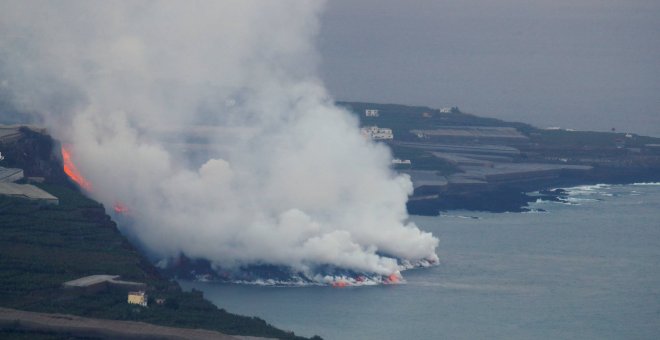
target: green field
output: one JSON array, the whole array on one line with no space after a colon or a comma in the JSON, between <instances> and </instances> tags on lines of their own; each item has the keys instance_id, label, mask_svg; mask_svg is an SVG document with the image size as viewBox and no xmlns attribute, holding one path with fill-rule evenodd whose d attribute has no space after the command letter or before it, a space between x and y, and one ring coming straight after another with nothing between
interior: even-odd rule
<instances>
[{"instance_id":1,"label":"green field","mask_svg":"<svg viewBox=\"0 0 660 340\"><path fill-rule=\"evenodd\" d=\"M528 157L534 158L538 162L547 162L549 158L560 158L569 159L580 164L595 160L624 164L651 163L658 161L654 158L660 154L660 148L652 146L660 144L660 138L641 136L633 133L615 132L578 131L559 129L540 129L525 123L503 121L498 119L482 117L462 112L456 107L447 112L422 106L416 106L355 102L339 102L338 104L354 114L361 126L375 126L393 129L395 143L385 142L391 147L394 157L412 160L412 170L437 170L442 176L461 171L452 164L446 161L438 160L429 152L421 148L409 148L396 145L396 142L416 142L435 144L475 145L482 144L509 145L519 149L524 157L515 161L529 161ZM463 140L449 138L431 142L419 139L411 130L428 130L460 127L505 127L514 128L528 139L487 141ZM365 117L366 109L375 109L379 111L379 117Z\"/></svg>"},{"instance_id":2,"label":"green field","mask_svg":"<svg viewBox=\"0 0 660 340\"><path fill-rule=\"evenodd\" d=\"M161 277L153 266L121 235L100 204L63 185L51 185L40 186L60 199L60 206L41 205L27 200L0 196L0 306L32 311L72 314L89 317L147 322L167 326L210 329L230 334L272 337L287 339L302 339L290 333L277 329L258 318L234 315L217 308L203 297L201 292L182 292L177 283ZM144 282L149 286L148 292L152 303L147 308L128 305L126 290L113 287L98 293L87 293L62 288L62 282L93 274L106 274L119 275L125 280ZM163 298L167 301L161 305L153 303L153 298ZM5 333L13 338L21 338L21 333Z\"/></svg>"}]
</instances>

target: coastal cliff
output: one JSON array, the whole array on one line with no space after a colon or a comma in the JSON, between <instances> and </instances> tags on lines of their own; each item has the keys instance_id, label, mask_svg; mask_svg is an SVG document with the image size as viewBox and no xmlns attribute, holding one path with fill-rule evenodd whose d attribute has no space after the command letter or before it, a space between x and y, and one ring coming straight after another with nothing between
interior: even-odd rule
<instances>
[{"instance_id":1,"label":"coastal cliff","mask_svg":"<svg viewBox=\"0 0 660 340\"><path fill-rule=\"evenodd\" d=\"M386 136L372 135L366 136L390 146L394 158L392 166L395 170L409 175L413 183L414 193L408 203L409 214L436 215L443 211L455 209L480 210L495 212L512 212L525 211L528 203L541 199L557 200L562 198L562 192L550 189L577 185L602 183L615 184L639 182L660 181L660 138L642 136L629 132L594 132L555 128L543 129L523 123L509 122L462 113L458 107L437 109L399 105L355 102L339 102L358 118L362 127L372 130L376 127L392 132Z\"/></svg>"},{"instance_id":2,"label":"coastal cliff","mask_svg":"<svg viewBox=\"0 0 660 340\"><path fill-rule=\"evenodd\" d=\"M164 333L193 334L201 333L176 329L202 329L234 335L284 339L303 339L292 332L279 329L258 318L233 314L218 308L203 297L200 291L184 292L176 282L164 276L119 231L116 224L106 213L104 206L82 195L64 175L56 153L56 142L41 131L25 128L15 128L18 134L16 138L0 140L0 150L5 158L0 165L8 167L24 167L26 177L41 189L57 197L58 205L15 197L0 195L0 307L43 313L55 313L87 317L78 321L92 333L77 333L63 324L61 332L52 327L36 324L29 318L22 323L0 322L0 338L26 338L31 337L52 338L91 338L108 338L105 325L114 324L102 320L116 320L139 322L142 328L150 326L144 323L169 327L160 328ZM119 286L100 286L93 289L65 288L63 283L91 275L106 275L119 276L122 280L142 283L149 298L147 307L127 304L127 290ZM52 314L39 314L50 319ZM96 329L92 329L94 325L101 325Z\"/></svg>"}]
</instances>

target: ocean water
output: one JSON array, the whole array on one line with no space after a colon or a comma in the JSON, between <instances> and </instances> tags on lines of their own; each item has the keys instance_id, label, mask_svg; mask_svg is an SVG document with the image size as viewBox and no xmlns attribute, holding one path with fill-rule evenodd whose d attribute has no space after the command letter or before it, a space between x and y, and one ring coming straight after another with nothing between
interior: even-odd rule
<instances>
[{"instance_id":1,"label":"ocean water","mask_svg":"<svg viewBox=\"0 0 660 340\"><path fill-rule=\"evenodd\" d=\"M196 282L180 282L185 289L197 288L217 305L231 312L258 316L279 327L307 336L317 334L327 339L660 339L660 184L642 185L602 185L571 188L569 198L566 203L546 202L536 203L533 208L546 211L498 214L452 211L441 217L412 217L421 228L432 232L442 240L437 252L442 262L436 267L404 271L405 284L370 287L333 288L329 287L270 287Z\"/></svg>"}]
</instances>

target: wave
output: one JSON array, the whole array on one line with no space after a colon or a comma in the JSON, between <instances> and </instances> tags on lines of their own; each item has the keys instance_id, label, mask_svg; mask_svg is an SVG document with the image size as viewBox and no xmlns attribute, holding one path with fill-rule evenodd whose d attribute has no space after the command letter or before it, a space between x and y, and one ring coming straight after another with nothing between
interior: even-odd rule
<instances>
[{"instance_id":1,"label":"wave","mask_svg":"<svg viewBox=\"0 0 660 340\"><path fill-rule=\"evenodd\" d=\"M446 217L464 219L482 219L479 217L475 216L459 215L441 214L440 217Z\"/></svg>"},{"instance_id":2,"label":"wave","mask_svg":"<svg viewBox=\"0 0 660 340\"><path fill-rule=\"evenodd\" d=\"M573 197L569 197L565 199L565 201L571 203L590 202L602 201L602 199L585 198Z\"/></svg>"},{"instance_id":3,"label":"wave","mask_svg":"<svg viewBox=\"0 0 660 340\"><path fill-rule=\"evenodd\" d=\"M603 190L609 190L613 185L605 184L597 184L593 185L585 185L566 188L564 189L569 196L586 195L601 195L607 193Z\"/></svg>"},{"instance_id":4,"label":"wave","mask_svg":"<svg viewBox=\"0 0 660 340\"><path fill-rule=\"evenodd\" d=\"M183 270L185 278L201 282L228 283L262 286L287 287L329 286L338 288L383 285L402 284L407 283L401 272L416 268L424 268L438 265L438 261L434 259L426 259L414 262L406 260L398 260L397 270L389 275L359 272L330 267L318 268L313 272L291 272L286 267L266 266L251 266L233 270L202 268L198 264Z\"/></svg>"},{"instance_id":5,"label":"wave","mask_svg":"<svg viewBox=\"0 0 660 340\"><path fill-rule=\"evenodd\" d=\"M521 212L524 214L548 214L549 212L547 210L543 209L531 209L529 210Z\"/></svg>"},{"instance_id":6,"label":"wave","mask_svg":"<svg viewBox=\"0 0 660 340\"><path fill-rule=\"evenodd\" d=\"M364 276L358 276L354 277L350 276L328 276L317 276L314 281L298 280L283 280L267 279L245 280L237 280L229 281L230 283L237 284L274 287L299 287L322 286L329 286L337 288L352 287L356 287L397 284L403 284L407 282L402 277Z\"/></svg>"}]
</instances>

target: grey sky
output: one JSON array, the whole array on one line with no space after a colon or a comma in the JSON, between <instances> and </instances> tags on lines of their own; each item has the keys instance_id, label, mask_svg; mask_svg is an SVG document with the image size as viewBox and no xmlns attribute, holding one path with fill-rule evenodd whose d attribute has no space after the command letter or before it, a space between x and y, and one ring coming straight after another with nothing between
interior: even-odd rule
<instances>
[{"instance_id":1,"label":"grey sky","mask_svg":"<svg viewBox=\"0 0 660 340\"><path fill-rule=\"evenodd\" d=\"M358 0L329 0L324 16L320 40L323 77L332 94L339 100L371 101L440 107L457 105L464 111L481 115L528 122L541 126L558 126L581 129L629 131L660 136L660 0L554 0L550 1L506 0Z\"/></svg>"}]
</instances>

